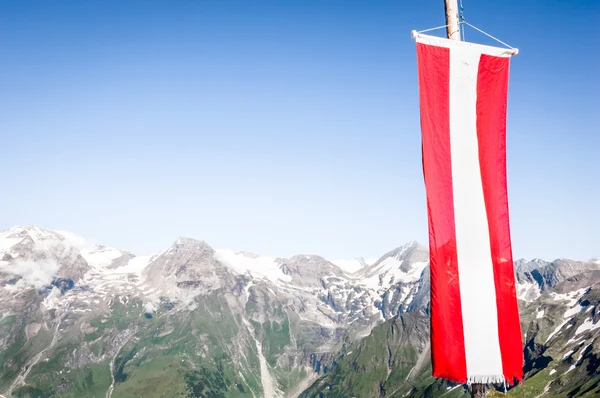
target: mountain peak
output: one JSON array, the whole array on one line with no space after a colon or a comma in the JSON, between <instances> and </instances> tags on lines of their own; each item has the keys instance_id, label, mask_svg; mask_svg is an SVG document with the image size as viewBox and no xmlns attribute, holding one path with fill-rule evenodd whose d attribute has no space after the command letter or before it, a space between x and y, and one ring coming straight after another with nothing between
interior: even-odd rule
<instances>
[{"instance_id":1,"label":"mountain peak","mask_svg":"<svg viewBox=\"0 0 600 398\"><path fill-rule=\"evenodd\" d=\"M43 229L34 225L27 225L25 226L15 226L3 232L2 234L10 238L11 237L15 238L22 237L30 236L34 240L60 239L60 235L55 232Z\"/></svg>"},{"instance_id":2,"label":"mountain peak","mask_svg":"<svg viewBox=\"0 0 600 398\"><path fill-rule=\"evenodd\" d=\"M214 250L206 241L202 240L198 240L193 238L183 237L179 237L174 243L171 247L176 249L181 248L185 248L197 250L201 251L214 252Z\"/></svg>"},{"instance_id":3,"label":"mountain peak","mask_svg":"<svg viewBox=\"0 0 600 398\"><path fill-rule=\"evenodd\" d=\"M34 225L27 225L23 226L15 226L7 230L0 231L0 240L4 241L4 245L0 244L0 251L18 243L31 244L37 245L41 248L46 248L49 246L63 245L66 247L74 247L78 248L89 247L93 247L93 244L81 237L72 233L63 231L45 229Z\"/></svg>"}]
</instances>

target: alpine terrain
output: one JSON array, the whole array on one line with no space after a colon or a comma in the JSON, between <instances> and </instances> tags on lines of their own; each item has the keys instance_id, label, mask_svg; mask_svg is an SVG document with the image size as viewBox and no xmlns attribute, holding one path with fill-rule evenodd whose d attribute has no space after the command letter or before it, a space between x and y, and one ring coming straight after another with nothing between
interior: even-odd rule
<instances>
[{"instance_id":1,"label":"alpine terrain","mask_svg":"<svg viewBox=\"0 0 600 398\"><path fill-rule=\"evenodd\" d=\"M467 396L467 388L431 378L428 313L429 292L427 248L413 241L374 260L330 261L316 255L299 255L289 258L273 258L228 250L216 250L205 242L181 237L163 251L150 256L138 256L123 250L94 245L70 233L29 226L0 231L0 394L9 397L270 397L376 397ZM518 261L515 265L520 300L526 376L524 384L507 390L509 396L594 396L600 393L600 347L595 338L600 334L600 315L597 306L600 299L600 261Z\"/></svg>"}]
</instances>

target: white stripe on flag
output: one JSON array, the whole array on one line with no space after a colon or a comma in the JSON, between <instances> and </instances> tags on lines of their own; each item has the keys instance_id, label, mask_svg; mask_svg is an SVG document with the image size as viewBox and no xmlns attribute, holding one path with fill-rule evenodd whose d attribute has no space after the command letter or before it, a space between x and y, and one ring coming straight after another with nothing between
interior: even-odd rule
<instances>
[{"instance_id":1,"label":"white stripe on flag","mask_svg":"<svg viewBox=\"0 0 600 398\"><path fill-rule=\"evenodd\" d=\"M457 252L464 335L467 376L471 381L484 380L489 377L497 377L503 374L498 332L497 309L493 266L490 246L488 221L485 205L479 160L479 150L476 125L477 78L480 52L468 47L455 47L450 50L450 85L449 92L451 157Z\"/></svg>"}]
</instances>

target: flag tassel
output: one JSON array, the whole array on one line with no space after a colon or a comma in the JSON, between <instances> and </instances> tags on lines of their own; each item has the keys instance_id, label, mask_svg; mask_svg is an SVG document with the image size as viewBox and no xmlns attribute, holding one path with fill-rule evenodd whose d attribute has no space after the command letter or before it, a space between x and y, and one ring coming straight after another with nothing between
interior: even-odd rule
<instances>
[{"instance_id":1,"label":"flag tassel","mask_svg":"<svg viewBox=\"0 0 600 398\"><path fill-rule=\"evenodd\" d=\"M477 375L473 376L469 376L467 383L468 385L475 384L504 384L505 380L504 376L500 376L496 375L495 376L485 375Z\"/></svg>"}]
</instances>

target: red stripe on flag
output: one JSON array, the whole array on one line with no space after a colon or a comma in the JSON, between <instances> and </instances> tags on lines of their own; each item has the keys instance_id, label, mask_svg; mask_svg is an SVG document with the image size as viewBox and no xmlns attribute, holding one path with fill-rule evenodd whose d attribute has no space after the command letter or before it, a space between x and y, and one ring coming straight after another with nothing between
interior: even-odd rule
<instances>
[{"instance_id":1,"label":"red stripe on flag","mask_svg":"<svg viewBox=\"0 0 600 398\"><path fill-rule=\"evenodd\" d=\"M479 158L484 197L488 221L495 287L498 319L498 331L504 377L508 383L512 384L515 378L521 382L523 375L522 368L523 362L522 339L517 301L509 224L506 165L506 115L510 58L490 56L483 54L480 59L477 86L477 132L479 148Z\"/></svg>"},{"instance_id":2,"label":"red stripe on flag","mask_svg":"<svg viewBox=\"0 0 600 398\"><path fill-rule=\"evenodd\" d=\"M431 289L431 343L433 376L463 383L467 381L463 326L457 260L451 163L449 101L450 49L417 43L417 52L420 98L420 107L422 138L423 168L427 199L429 232Z\"/></svg>"}]
</instances>

